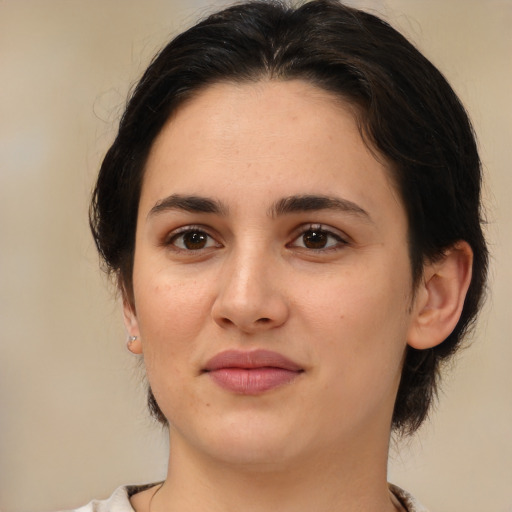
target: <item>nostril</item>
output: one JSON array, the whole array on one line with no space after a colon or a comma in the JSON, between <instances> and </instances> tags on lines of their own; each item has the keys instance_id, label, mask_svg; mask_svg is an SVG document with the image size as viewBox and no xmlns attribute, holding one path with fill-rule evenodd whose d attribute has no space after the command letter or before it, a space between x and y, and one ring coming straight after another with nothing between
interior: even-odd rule
<instances>
[{"instance_id":1,"label":"nostril","mask_svg":"<svg viewBox=\"0 0 512 512\"><path fill-rule=\"evenodd\" d=\"M270 319L265 317L266 318L261 318L256 321L259 323L265 324L270 322L271 321Z\"/></svg>"}]
</instances>

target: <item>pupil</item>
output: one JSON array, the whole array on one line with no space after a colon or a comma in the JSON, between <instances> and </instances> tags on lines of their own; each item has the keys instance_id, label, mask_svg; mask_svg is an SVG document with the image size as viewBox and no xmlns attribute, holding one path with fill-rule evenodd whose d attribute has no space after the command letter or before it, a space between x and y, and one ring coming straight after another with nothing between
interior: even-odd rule
<instances>
[{"instance_id":1,"label":"pupil","mask_svg":"<svg viewBox=\"0 0 512 512\"><path fill-rule=\"evenodd\" d=\"M304 243L306 247L315 249L324 248L327 242L327 236L324 232L320 231L315 231L311 230L304 234L303 239Z\"/></svg>"},{"instance_id":2,"label":"pupil","mask_svg":"<svg viewBox=\"0 0 512 512\"><path fill-rule=\"evenodd\" d=\"M184 244L187 249L199 249L203 248L206 244L206 237L204 233L198 232L191 232L184 234L183 238Z\"/></svg>"}]
</instances>

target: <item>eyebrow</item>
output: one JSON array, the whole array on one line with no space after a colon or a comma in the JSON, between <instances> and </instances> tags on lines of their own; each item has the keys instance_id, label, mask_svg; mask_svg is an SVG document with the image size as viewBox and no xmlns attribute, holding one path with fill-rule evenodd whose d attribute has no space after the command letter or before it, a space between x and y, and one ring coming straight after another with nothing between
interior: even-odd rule
<instances>
[{"instance_id":1,"label":"eyebrow","mask_svg":"<svg viewBox=\"0 0 512 512\"><path fill-rule=\"evenodd\" d=\"M151 209L148 214L148 218L154 215L171 210L181 210L194 213L208 213L226 216L229 209L219 201L209 198L192 195L187 195L173 194L157 202Z\"/></svg>"},{"instance_id":2,"label":"eyebrow","mask_svg":"<svg viewBox=\"0 0 512 512\"><path fill-rule=\"evenodd\" d=\"M334 210L356 215L366 219L372 221L371 217L367 211L355 203L346 199L321 195L294 195L279 200L272 206L269 213L273 217L294 213L323 210Z\"/></svg>"},{"instance_id":3,"label":"eyebrow","mask_svg":"<svg viewBox=\"0 0 512 512\"><path fill-rule=\"evenodd\" d=\"M346 199L322 195L293 195L281 199L275 202L270 208L268 212L269 216L274 217L295 213L324 210L334 210L356 215L361 217L369 221L372 221L371 217L366 210L355 203ZM195 213L202 213L215 214L225 216L228 214L228 207L221 202L215 199L193 195L174 194L158 201L148 213L148 218L158 214L171 210L180 210Z\"/></svg>"}]
</instances>

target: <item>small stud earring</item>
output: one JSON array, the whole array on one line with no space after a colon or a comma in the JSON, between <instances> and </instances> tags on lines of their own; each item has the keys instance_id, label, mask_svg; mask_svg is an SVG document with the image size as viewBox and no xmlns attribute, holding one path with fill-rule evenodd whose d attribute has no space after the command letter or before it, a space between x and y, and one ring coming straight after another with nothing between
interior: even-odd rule
<instances>
[{"instance_id":1,"label":"small stud earring","mask_svg":"<svg viewBox=\"0 0 512 512\"><path fill-rule=\"evenodd\" d=\"M129 336L126 345L128 350L132 353L137 354L141 353L140 350L140 346L137 347L133 344L139 339L138 336Z\"/></svg>"}]
</instances>

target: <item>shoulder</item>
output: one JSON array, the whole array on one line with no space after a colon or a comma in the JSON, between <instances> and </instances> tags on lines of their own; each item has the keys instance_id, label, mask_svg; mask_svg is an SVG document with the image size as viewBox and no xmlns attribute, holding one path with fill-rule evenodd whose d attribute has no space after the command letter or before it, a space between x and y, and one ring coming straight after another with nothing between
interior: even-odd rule
<instances>
[{"instance_id":1,"label":"shoulder","mask_svg":"<svg viewBox=\"0 0 512 512\"><path fill-rule=\"evenodd\" d=\"M393 484L389 484L389 489L405 508L409 512L428 512L428 510L422 505L410 494L399 487Z\"/></svg>"},{"instance_id":2,"label":"shoulder","mask_svg":"<svg viewBox=\"0 0 512 512\"><path fill-rule=\"evenodd\" d=\"M145 490L153 486L155 484L149 484L145 485L135 486L134 485L118 487L108 499L100 500L93 500L86 505L72 511L66 511L69 512L135 512L130 502L130 497L137 493Z\"/></svg>"}]
</instances>

